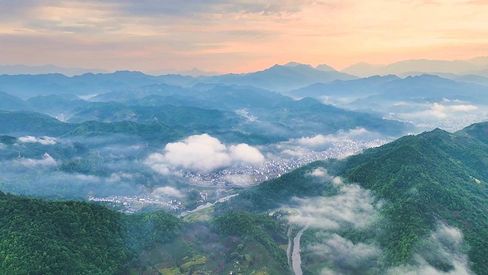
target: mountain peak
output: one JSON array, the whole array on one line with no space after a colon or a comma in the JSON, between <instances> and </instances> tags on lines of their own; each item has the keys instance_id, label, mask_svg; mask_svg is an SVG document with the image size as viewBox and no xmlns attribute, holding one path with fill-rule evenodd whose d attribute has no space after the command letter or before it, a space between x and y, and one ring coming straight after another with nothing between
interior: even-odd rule
<instances>
[{"instance_id":1,"label":"mountain peak","mask_svg":"<svg viewBox=\"0 0 488 275\"><path fill-rule=\"evenodd\" d=\"M289 62L281 66L290 67L312 67L311 65L297 62L292 61L290 62Z\"/></svg>"},{"instance_id":2,"label":"mountain peak","mask_svg":"<svg viewBox=\"0 0 488 275\"><path fill-rule=\"evenodd\" d=\"M316 66L316 69L322 71L330 72L331 71L336 71L333 67L326 64L320 64Z\"/></svg>"}]
</instances>

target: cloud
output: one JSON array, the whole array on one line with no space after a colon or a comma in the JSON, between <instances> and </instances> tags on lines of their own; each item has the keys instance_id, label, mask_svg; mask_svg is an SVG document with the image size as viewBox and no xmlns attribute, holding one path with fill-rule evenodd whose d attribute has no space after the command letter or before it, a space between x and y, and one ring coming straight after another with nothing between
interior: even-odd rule
<instances>
[{"instance_id":1,"label":"cloud","mask_svg":"<svg viewBox=\"0 0 488 275\"><path fill-rule=\"evenodd\" d=\"M34 43L17 42L10 45L0 36L1 50L10 54L3 56L3 62L14 64L23 63L33 64L54 63L65 66L100 67L107 70L120 69L142 69L146 71L190 69L195 66L211 71L226 71L230 67L242 72L261 68L266 65L294 60L311 63L329 62L337 66L343 66L360 61L361 57L368 56L369 62L378 63L390 62L400 58L414 58L423 55L440 58L463 57L485 53L486 46L484 20L488 5L468 5L461 0L457 5L450 1L438 6L424 4L418 5L410 1L271 0L267 1L249 0L168 0L160 1L150 0L132 1L126 0L88 1L74 0L0 0L0 33L32 36ZM134 40L140 42L129 50L117 50L119 46L130 44ZM415 19L406 25L405 20L411 18L405 11L416 10ZM372 9L388 11L380 15L365 12ZM70 47L59 47L68 40L75 40ZM432 14L436 14L437 24L432 25ZM303 53L301 45L309 45L308 51ZM461 26L455 24L464 19L469 21ZM452 45L452 39L466 43ZM49 44L43 43L47 38L54 38ZM36 55L25 55L33 52L34 44ZM257 37L262 38L260 43L255 43ZM201 49L209 44L212 49ZM328 20L321 20L325 13ZM93 49L93 45L98 45L99 50ZM392 34L391 29L400 30ZM452 29L453 24L460 28Z\"/></svg>"},{"instance_id":2,"label":"cloud","mask_svg":"<svg viewBox=\"0 0 488 275\"><path fill-rule=\"evenodd\" d=\"M455 227L451 227L443 223L440 223L430 236L418 250L420 251L414 256L415 264L405 265L390 269L387 273L392 275L395 274L405 274L409 275L420 274L439 275L443 274L456 275L466 275L473 274L469 267L467 256L463 252L463 235L461 231ZM451 270L447 271L448 272L441 271L432 266L429 262L435 262L451 266Z\"/></svg>"},{"instance_id":3,"label":"cloud","mask_svg":"<svg viewBox=\"0 0 488 275\"><path fill-rule=\"evenodd\" d=\"M60 19L63 11L78 20L67 26L73 26L76 32L78 25L82 28L86 25L91 27L97 25L104 27L103 23L108 17L118 21L121 26L121 20L142 19L160 20L165 18L174 20L179 17L190 17L202 19L209 18L223 14L252 14L266 16L295 13L299 12L301 8L314 2L309 0L272 0L268 1L246 0L209 0L205 1L195 0L188 0L184 1L174 0L155 1L151 0L141 0L136 2L128 0L109 0L105 1L89 0L85 1L77 0L60 1L54 0L26 0L10 1L0 0L0 11L4 11L5 15L4 19L14 20L20 16L27 17L24 21L33 23L40 27L47 27L47 30L54 28L62 27L63 23ZM106 15L105 20L99 16ZM84 20L80 15L85 15Z\"/></svg>"},{"instance_id":4,"label":"cloud","mask_svg":"<svg viewBox=\"0 0 488 275\"><path fill-rule=\"evenodd\" d=\"M184 196L184 194L182 192L175 188L168 186L163 186L165 187L161 187L155 188L151 194L151 195L156 196L167 196L177 198L183 198Z\"/></svg>"},{"instance_id":5,"label":"cloud","mask_svg":"<svg viewBox=\"0 0 488 275\"><path fill-rule=\"evenodd\" d=\"M149 155L145 161L145 164L161 174L169 174L174 172L179 169L186 169L195 172L200 172L205 173L235 165L260 165L265 159L259 150L246 144L232 145L228 146L222 143L216 138L212 137L207 134L190 136L179 142L171 143L167 144L162 152Z\"/></svg>"},{"instance_id":6,"label":"cloud","mask_svg":"<svg viewBox=\"0 0 488 275\"><path fill-rule=\"evenodd\" d=\"M385 270L379 263L383 253L382 249L373 242L354 242L343 237L335 233L324 231L317 231L313 233L315 241L302 248L304 253L310 253L323 259L323 264L327 267L322 270L320 274L384 274L393 275L399 274L414 275L418 274L439 275L468 275L473 274L469 267L469 263L468 258L464 252L463 233L458 229L440 222L430 236L420 242L420 244L416 249L418 252L413 256L413 260L408 264L389 268ZM433 265L439 265L449 268L446 270L439 270Z\"/></svg>"},{"instance_id":7,"label":"cloud","mask_svg":"<svg viewBox=\"0 0 488 275\"><path fill-rule=\"evenodd\" d=\"M344 226L350 226L354 228L364 228L371 224L377 217L377 210L379 206L376 205L373 197L368 190L366 190L355 184L342 184L342 181L335 180L334 185L339 186L337 195L302 199L294 199L299 204L294 210L299 214L289 215L288 219L290 223L313 228L325 230L336 230ZM326 172L314 170L316 174Z\"/></svg>"},{"instance_id":8,"label":"cloud","mask_svg":"<svg viewBox=\"0 0 488 275\"><path fill-rule=\"evenodd\" d=\"M47 153L45 153L41 159L37 159L23 158L17 160L16 162L21 165L27 167L31 168L40 167L53 167L57 165L57 161L53 158Z\"/></svg>"},{"instance_id":9,"label":"cloud","mask_svg":"<svg viewBox=\"0 0 488 275\"><path fill-rule=\"evenodd\" d=\"M119 11L131 16L158 16L203 15L214 14L237 13L242 13L261 14L266 15L286 12L291 13L300 11L301 7L312 1L288 0L273 0L267 1L243 0L212 0L208 1L190 0L185 1L173 0L166 0L164 4L156 1L146 0L139 1L136 3L132 1L124 0L122 1L111 1Z\"/></svg>"},{"instance_id":10,"label":"cloud","mask_svg":"<svg viewBox=\"0 0 488 275\"><path fill-rule=\"evenodd\" d=\"M240 174L231 174L233 175L228 175L224 176L224 179L228 182L234 185L239 186L247 186L251 185L255 183L255 181L250 175Z\"/></svg>"},{"instance_id":11,"label":"cloud","mask_svg":"<svg viewBox=\"0 0 488 275\"><path fill-rule=\"evenodd\" d=\"M488 117L488 107L481 105L476 105L473 103L456 100L444 99L437 102L424 103L412 102L402 102L401 106L397 105L398 108L393 109L388 118L408 121L422 129L427 130L437 127L450 131L456 131L463 128L467 125L484 120Z\"/></svg>"},{"instance_id":12,"label":"cloud","mask_svg":"<svg viewBox=\"0 0 488 275\"><path fill-rule=\"evenodd\" d=\"M327 169L326 169L322 167L318 167L309 173L309 175L318 178L320 178L331 183L336 187L343 187L344 184L341 177L333 176L328 173Z\"/></svg>"},{"instance_id":13,"label":"cloud","mask_svg":"<svg viewBox=\"0 0 488 275\"><path fill-rule=\"evenodd\" d=\"M403 107L409 107L417 109L419 111L412 111L411 109L407 112L400 114L399 117L406 119L417 119L421 118L428 119L445 119L451 116L457 116L461 113L467 113L474 112L478 111L479 107L475 105L468 103L456 100L451 100L445 99L439 102L435 102L428 104L423 104L404 102L400 102L393 104L396 106L400 106L399 103Z\"/></svg>"},{"instance_id":14,"label":"cloud","mask_svg":"<svg viewBox=\"0 0 488 275\"><path fill-rule=\"evenodd\" d=\"M330 178L326 169L321 167L315 169L309 174L312 176L320 178L326 178L326 179Z\"/></svg>"},{"instance_id":15,"label":"cloud","mask_svg":"<svg viewBox=\"0 0 488 275\"><path fill-rule=\"evenodd\" d=\"M24 137L19 137L18 140L22 143L38 143L44 145L53 145L57 143L57 141L55 138L46 136L41 137L27 136L22 136Z\"/></svg>"},{"instance_id":16,"label":"cloud","mask_svg":"<svg viewBox=\"0 0 488 275\"><path fill-rule=\"evenodd\" d=\"M346 131L339 131L334 134L324 135L320 134L312 137L305 137L298 139L298 143L302 145L312 147L321 146L329 144L343 143L349 140L367 135L371 135L373 133L363 128L356 128Z\"/></svg>"},{"instance_id":17,"label":"cloud","mask_svg":"<svg viewBox=\"0 0 488 275\"><path fill-rule=\"evenodd\" d=\"M381 254L381 249L373 244L368 244L359 242L355 243L336 234L325 234L325 236L319 236L326 239L322 242L313 244L305 248L307 251L324 258L328 263L329 268L322 270L321 274L360 274L368 270L377 266L378 260Z\"/></svg>"},{"instance_id":18,"label":"cloud","mask_svg":"<svg viewBox=\"0 0 488 275\"><path fill-rule=\"evenodd\" d=\"M431 115L440 119L445 118L454 113L467 112L475 111L479 108L477 106L469 104L459 104L447 105L440 103L433 103L429 109L423 113L423 116L424 115L429 116ZM422 115L422 114L421 112L420 115Z\"/></svg>"},{"instance_id":19,"label":"cloud","mask_svg":"<svg viewBox=\"0 0 488 275\"><path fill-rule=\"evenodd\" d=\"M264 161L264 157L259 150L253 147L246 144L237 144L239 145L234 145L230 146L229 151L232 159L236 160L235 161L252 164L256 164L256 165L261 163Z\"/></svg>"},{"instance_id":20,"label":"cloud","mask_svg":"<svg viewBox=\"0 0 488 275\"><path fill-rule=\"evenodd\" d=\"M245 119L250 122L255 122L259 119L257 117L249 112L249 110L245 109L239 109L235 111L235 113Z\"/></svg>"},{"instance_id":21,"label":"cloud","mask_svg":"<svg viewBox=\"0 0 488 275\"><path fill-rule=\"evenodd\" d=\"M276 144L276 150L283 154L285 158L311 159L314 156L320 155L318 159L335 158L343 158L357 153L366 148L376 147L381 145L390 140L390 138L363 128L356 128L348 130L340 130L332 134L322 134L290 140Z\"/></svg>"},{"instance_id":22,"label":"cloud","mask_svg":"<svg viewBox=\"0 0 488 275\"><path fill-rule=\"evenodd\" d=\"M114 174L113 172L107 180L110 182L111 182L130 181L134 179L135 175L130 173L122 172L115 172Z\"/></svg>"}]
</instances>

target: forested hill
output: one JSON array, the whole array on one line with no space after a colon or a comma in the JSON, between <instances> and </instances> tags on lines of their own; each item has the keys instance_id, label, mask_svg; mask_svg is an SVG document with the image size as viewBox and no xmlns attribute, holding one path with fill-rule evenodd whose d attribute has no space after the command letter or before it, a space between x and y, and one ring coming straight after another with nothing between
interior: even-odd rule
<instances>
[{"instance_id":1,"label":"forested hill","mask_svg":"<svg viewBox=\"0 0 488 275\"><path fill-rule=\"evenodd\" d=\"M127 268L135 253L151 244L163 243L173 238L181 224L176 218L162 212L127 216L100 206L79 202L50 202L4 194L0 192L0 273L5 274L112 274L117 273Z\"/></svg>"},{"instance_id":2,"label":"forested hill","mask_svg":"<svg viewBox=\"0 0 488 275\"><path fill-rule=\"evenodd\" d=\"M373 191L376 196L387 201L382 213L389 222L380 241L387 251L388 261L393 265L403 263L412 256L412 251L422 237L426 236L435 226L436 222L441 221L461 229L469 246L468 256L472 264L472 270L479 274L486 274L488 270L487 258L488 249L488 123L475 124L455 133L449 133L439 129L414 136L407 136L381 147L367 150L363 153L335 163L336 173Z\"/></svg>"},{"instance_id":3,"label":"forested hill","mask_svg":"<svg viewBox=\"0 0 488 275\"><path fill-rule=\"evenodd\" d=\"M162 212L126 215L96 205L79 202L49 202L0 193L0 270L9 274L112 274L124 271L185 274L191 272L206 272L210 274L227 274L235 270L248 274L263 272L270 274L285 274L290 271L286 260L287 222L268 214L295 197L330 199L334 188L325 181L310 176L311 171L325 168L332 174L342 176L346 183L357 183L369 190L382 205L378 210L382 222L365 236L368 242L381 248L381 264L376 270L386 270L411 263L415 255L440 223L459 229L466 244L465 251L469 259L469 268L477 274L486 274L488 247L488 122L474 125L455 133L449 133L438 129L415 136L407 136L385 145L342 160L313 163L275 179L243 191L240 195L218 206L215 211L207 210L182 220ZM429 265L443 271L455 271L451 263L436 256L432 259L426 258ZM307 265L313 261L308 253L302 263L305 270L309 270ZM313 241L313 229L307 236L308 243Z\"/></svg>"},{"instance_id":4,"label":"forested hill","mask_svg":"<svg viewBox=\"0 0 488 275\"><path fill-rule=\"evenodd\" d=\"M230 212L208 221L185 221L161 211L128 215L117 212L101 206L83 202L65 201L45 201L0 193L0 274L227 274L238 271L244 274L289 274L285 251L281 247L287 243L285 227L267 215Z\"/></svg>"}]
</instances>

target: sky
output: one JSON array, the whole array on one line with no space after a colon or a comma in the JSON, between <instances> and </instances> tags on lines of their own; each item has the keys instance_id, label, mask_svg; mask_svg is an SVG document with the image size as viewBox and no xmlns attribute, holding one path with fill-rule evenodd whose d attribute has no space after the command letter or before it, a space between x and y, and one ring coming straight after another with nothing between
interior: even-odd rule
<instances>
[{"instance_id":1,"label":"sky","mask_svg":"<svg viewBox=\"0 0 488 275\"><path fill-rule=\"evenodd\" d=\"M0 64L18 64L33 65L52 64L65 67L92 68L112 71L124 69L151 72L186 71L196 68L211 72L244 72L262 69L271 65L294 61L311 64L328 64L338 69L360 62L383 64L401 60L422 58L437 59L464 59L488 54L488 0L366 0L159 0L97 0L65 0L0 0Z\"/></svg>"}]
</instances>

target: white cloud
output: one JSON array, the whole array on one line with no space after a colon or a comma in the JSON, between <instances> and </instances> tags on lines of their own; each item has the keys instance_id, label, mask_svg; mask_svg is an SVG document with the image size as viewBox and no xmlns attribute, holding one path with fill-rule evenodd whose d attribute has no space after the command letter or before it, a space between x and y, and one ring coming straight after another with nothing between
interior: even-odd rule
<instances>
[{"instance_id":1,"label":"white cloud","mask_svg":"<svg viewBox=\"0 0 488 275\"><path fill-rule=\"evenodd\" d=\"M385 118L394 119L410 122L422 130L430 130L437 127L449 131L456 131L470 124L488 119L488 107L472 102L466 102L458 100L443 99L436 102L405 102L403 106L395 106Z\"/></svg>"},{"instance_id":2,"label":"white cloud","mask_svg":"<svg viewBox=\"0 0 488 275\"><path fill-rule=\"evenodd\" d=\"M477 106L469 104L456 104L450 105L439 103L436 102L431 105L430 108L423 113L425 115L431 115L440 119L445 118L454 113L467 112L475 111L479 108Z\"/></svg>"},{"instance_id":3,"label":"white cloud","mask_svg":"<svg viewBox=\"0 0 488 275\"><path fill-rule=\"evenodd\" d=\"M246 144L237 144L239 145L234 145L230 146L229 151L231 158L235 161L252 164L258 164L262 163L265 159L264 157L259 150L253 147Z\"/></svg>"},{"instance_id":4,"label":"white cloud","mask_svg":"<svg viewBox=\"0 0 488 275\"><path fill-rule=\"evenodd\" d=\"M368 190L362 189L359 185L353 184L343 185L342 181L334 179L335 185L339 185L338 194L332 196L301 199L294 199L298 202L298 206L295 210L299 213L295 215L289 215L288 219L290 223L325 230L333 230L341 228L343 226L351 226L355 228L363 228L371 224L377 217L377 207L372 196Z\"/></svg>"},{"instance_id":5,"label":"white cloud","mask_svg":"<svg viewBox=\"0 0 488 275\"><path fill-rule=\"evenodd\" d=\"M255 181L254 180L250 175L240 174L231 174L233 175L228 175L224 176L224 179L228 182L234 185L239 186L248 186L254 184Z\"/></svg>"},{"instance_id":6,"label":"white cloud","mask_svg":"<svg viewBox=\"0 0 488 275\"><path fill-rule=\"evenodd\" d=\"M388 274L402 274L413 275L417 274L440 275L468 275L473 274L469 267L467 256L462 253L463 235L459 229L441 223L425 242L425 247L421 247L420 252L414 256L415 264L401 266L393 268L388 271ZM440 271L430 265L426 260L427 257L432 259L452 265L453 269L447 272Z\"/></svg>"},{"instance_id":7,"label":"white cloud","mask_svg":"<svg viewBox=\"0 0 488 275\"><path fill-rule=\"evenodd\" d=\"M236 114L242 117L248 121L249 122L255 122L257 121L257 117L252 114L246 109L239 109L235 111Z\"/></svg>"},{"instance_id":8,"label":"white cloud","mask_svg":"<svg viewBox=\"0 0 488 275\"><path fill-rule=\"evenodd\" d=\"M28 136L22 136L24 137L19 137L18 140L22 143L38 143L44 145L53 145L57 143L56 139L52 137L44 136L40 137Z\"/></svg>"},{"instance_id":9,"label":"white cloud","mask_svg":"<svg viewBox=\"0 0 488 275\"><path fill-rule=\"evenodd\" d=\"M184 196L184 194L182 192L175 188L168 186L163 186L165 187L161 187L155 188L151 194L154 196L167 196L177 198L183 198Z\"/></svg>"},{"instance_id":10,"label":"white cloud","mask_svg":"<svg viewBox=\"0 0 488 275\"><path fill-rule=\"evenodd\" d=\"M206 134L190 136L181 141L167 144L162 152L150 154L144 163L161 174L168 174L173 173L178 169L187 169L196 172L209 172L234 165L244 164L253 165L260 165L265 159L259 150L246 144L241 144L228 146L224 144L217 139Z\"/></svg>"},{"instance_id":11,"label":"white cloud","mask_svg":"<svg viewBox=\"0 0 488 275\"><path fill-rule=\"evenodd\" d=\"M94 175L90 175L82 174L77 173L72 175L74 179L84 182L94 182L98 183L101 182L102 179L99 177ZM68 175L69 177L69 174L65 174Z\"/></svg>"},{"instance_id":12,"label":"white cloud","mask_svg":"<svg viewBox=\"0 0 488 275\"><path fill-rule=\"evenodd\" d=\"M460 102L443 100L445 101L439 102L435 102L427 105L425 104L412 104L412 107L416 108L416 111L411 111L403 113L397 114L398 117L402 119L413 120L423 119L434 120L445 119L452 116L457 116L461 113L467 113L476 112L480 107L467 103ZM418 108L423 108L419 111Z\"/></svg>"},{"instance_id":13,"label":"white cloud","mask_svg":"<svg viewBox=\"0 0 488 275\"><path fill-rule=\"evenodd\" d=\"M129 173L119 172L114 172L116 173L112 173L108 179L107 178L108 182L118 182L126 180L129 181L133 179L134 177L134 175Z\"/></svg>"},{"instance_id":14,"label":"white cloud","mask_svg":"<svg viewBox=\"0 0 488 275\"><path fill-rule=\"evenodd\" d=\"M363 128L356 128L346 131L339 131L334 134L324 135L320 134L312 137L305 137L298 139L298 144L305 146L313 147L327 145L340 143L340 144L362 136L373 134L367 130Z\"/></svg>"},{"instance_id":15,"label":"white cloud","mask_svg":"<svg viewBox=\"0 0 488 275\"><path fill-rule=\"evenodd\" d=\"M336 176L331 176L326 169L322 167L318 167L309 173L309 175L314 177L323 179L324 181L328 181L337 187L343 187L343 183L344 184L341 178Z\"/></svg>"},{"instance_id":16,"label":"white cloud","mask_svg":"<svg viewBox=\"0 0 488 275\"><path fill-rule=\"evenodd\" d=\"M309 174L312 176L320 178L324 178L328 179L330 176L328 174L327 170L324 168L320 167L315 169Z\"/></svg>"},{"instance_id":17,"label":"white cloud","mask_svg":"<svg viewBox=\"0 0 488 275\"><path fill-rule=\"evenodd\" d=\"M322 257L329 263L330 267L321 271L321 274L355 274L359 271L365 272L364 271L369 268L376 265L381 253L381 249L375 245L371 244L361 243L362 242L355 243L336 234L325 234L325 240L322 242L313 244L307 247L306 250Z\"/></svg>"},{"instance_id":18,"label":"white cloud","mask_svg":"<svg viewBox=\"0 0 488 275\"><path fill-rule=\"evenodd\" d=\"M279 143L275 145L275 150L285 158L307 159L309 160L315 157L316 160L330 158L332 157L341 159L357 153L366 148L377 147L387 142L390 138L381 135L381 134L367 130L363 128L355 128L346 131L340 130L332 134L322 134L294 139Z\"/></svg>"},{"instance_id":19,"label":"white cloud","mask_svg":"<svg viewBox=\"0 0 488 275\"><path fill-rule=\"evenodd\" d=\"M57 165L57 161L53 158L47 153L45 153L41 159L37 159L23 158L17 160L17 163L21 164L23 166L32 168L35 167L52 167Z\"/></svg>"}]
</instances>

